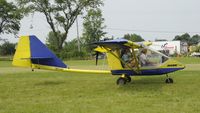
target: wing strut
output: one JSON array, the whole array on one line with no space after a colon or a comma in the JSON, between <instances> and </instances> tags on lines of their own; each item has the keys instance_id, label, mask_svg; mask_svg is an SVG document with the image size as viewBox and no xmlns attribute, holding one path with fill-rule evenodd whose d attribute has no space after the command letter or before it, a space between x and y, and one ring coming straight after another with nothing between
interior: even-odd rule
<instances>
[{"instance_id":1,"label":"wing strut","mask_svg":"<svg viewBox=\"0 0 200 113\"><path fill-rule=\"evenodd\" d=\"M135 60L136 61L136 65L137 69L136 72L139 73L140 73L139 68L140 70L139 63L139 62L135 53L134 48L132 48L132 52Z\"/></svg>"}]
</instances>

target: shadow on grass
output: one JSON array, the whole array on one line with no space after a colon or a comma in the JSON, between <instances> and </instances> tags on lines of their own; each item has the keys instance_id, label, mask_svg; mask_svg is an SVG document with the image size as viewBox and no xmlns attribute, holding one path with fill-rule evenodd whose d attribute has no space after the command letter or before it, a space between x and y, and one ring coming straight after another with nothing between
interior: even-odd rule
<instances>
[{"instance_id":1,"label":"shadow on grass","mask_svg":"<svg viewBox=\"0 0 200 113\"><path fill-rule=\"evenodd\" d=\"M169 87L174 84L166 84L165 82L165 78L163 77L143 77L139 79L134 79L134 76L132 82L125 84L127 85L119 86L119 90L128 91L135 92L133 91L146 92L160 92L162 89L162 87L168 85Z\"/></svg>"},{"instance_id":2,"label":"shadow on grass","mask_svg":"<svg viewBox=\"0 0 200 113\"><path fill-rule=\"evenodd\" d=\"M65 83L64 81L42 81L44 82L36 83L35 85L41 86L44 85L48 85L46 86L51 85L59 85Z\"/></svg>"}]
</instances>

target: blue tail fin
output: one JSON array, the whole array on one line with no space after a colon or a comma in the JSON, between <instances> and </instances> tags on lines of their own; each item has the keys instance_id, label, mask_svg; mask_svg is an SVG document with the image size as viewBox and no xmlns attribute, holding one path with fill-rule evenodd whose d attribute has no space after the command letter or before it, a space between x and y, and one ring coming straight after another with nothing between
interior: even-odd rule
<instances>
[{"instance_id":1,"label":"blue tail fin","mask_svg":"<svg viewBox=\"0 0 200 113\"><path fill-rule=\"evenodd\" d=\"M56 55L52 53L53 52L49 50L36 36L32 35L30 37L29 35L30 41L30 45L31 59L30 57L32 64L37 64L41 65L52 66L64 68L67 68L67 64L66 66L60 59L56 57Z\"/></svg>"}]
</instances>

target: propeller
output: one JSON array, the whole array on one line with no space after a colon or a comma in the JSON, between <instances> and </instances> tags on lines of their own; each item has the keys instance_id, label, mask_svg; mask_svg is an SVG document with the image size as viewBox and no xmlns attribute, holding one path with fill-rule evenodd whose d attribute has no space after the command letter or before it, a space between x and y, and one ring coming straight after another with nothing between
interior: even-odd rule
<instances>
[{"instance_id":1,"label":"propeller","mask_svg":"<svg viewBox=\"0 0 200 113\"><path fill-rule=\"evenodd\" d=\"M98 64L98 60L99 52L96 51L96 67Z\"/></svg>"}]
</instances>

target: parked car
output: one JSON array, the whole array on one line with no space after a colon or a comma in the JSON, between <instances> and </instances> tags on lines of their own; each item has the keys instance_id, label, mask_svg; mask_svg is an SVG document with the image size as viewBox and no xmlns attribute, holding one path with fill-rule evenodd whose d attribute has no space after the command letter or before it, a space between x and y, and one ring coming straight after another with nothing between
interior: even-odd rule
<instances>
[{"instance_id":1,"label":"parked car","mask_svg":"<svg viewBox=\"0 0 200 113\"><path fill-rule=\"evenodd\" d=\"M193 54L192 52L190 56L196 57L200 57L200 52L193 52Z\"/></svg>"}]
</instances>

